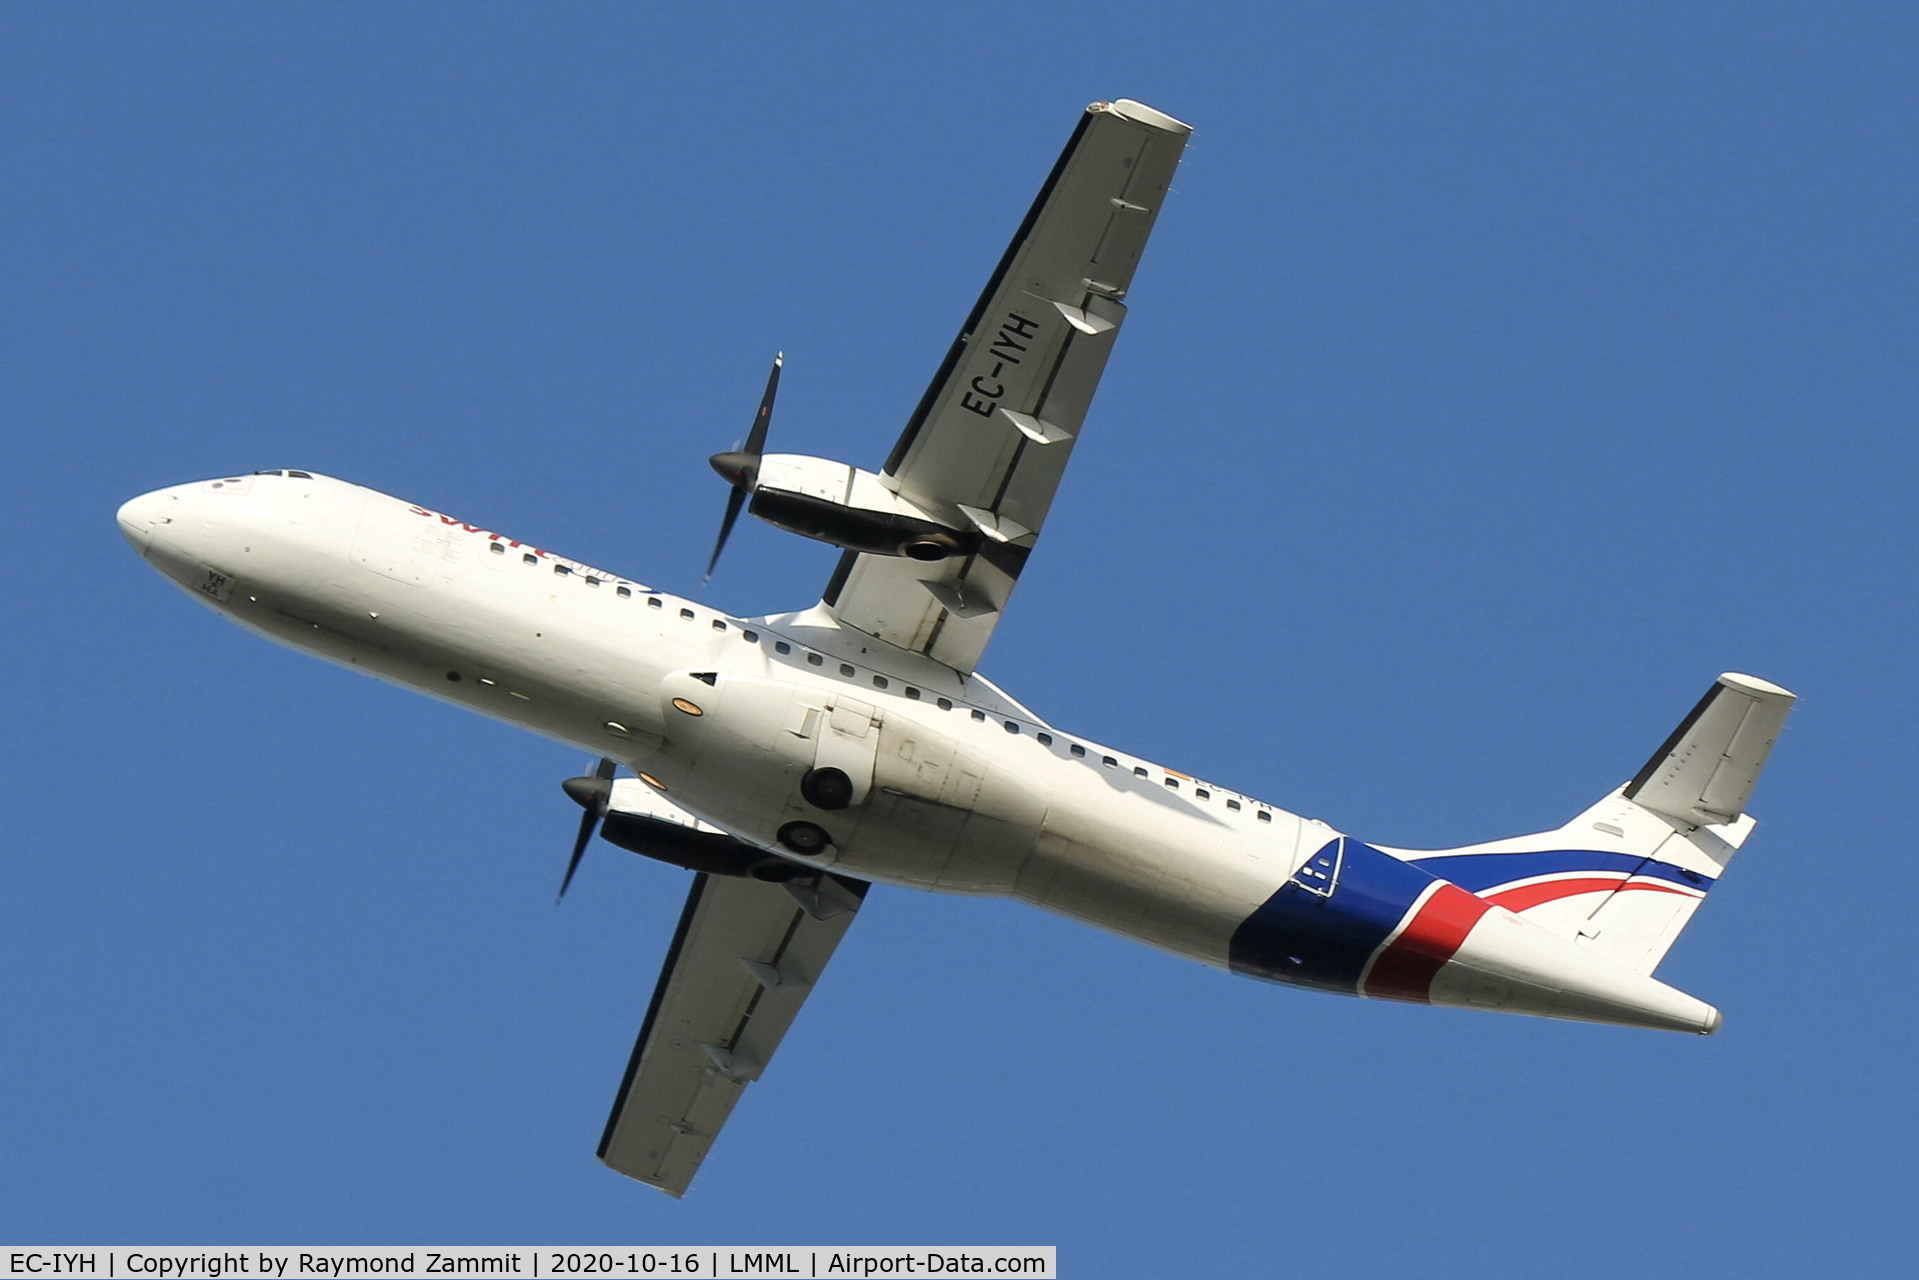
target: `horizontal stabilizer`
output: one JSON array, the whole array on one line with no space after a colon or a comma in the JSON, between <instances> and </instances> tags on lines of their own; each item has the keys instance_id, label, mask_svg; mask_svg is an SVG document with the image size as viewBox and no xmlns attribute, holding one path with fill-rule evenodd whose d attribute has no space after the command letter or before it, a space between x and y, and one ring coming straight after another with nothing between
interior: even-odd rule
<instances>
[{"instance_id":1,"label":"horizontal stabilizer","mask_svg":"<svg viewBox=\"0 0 1919 1280\"><path fill-rule=\"evenodd\" d=\"M1723 674L1624 790L1624 797L1656 813L1693 825L1722 825L1740 818L1796 696L1783 688L1749 675Z\"/></svg>"}]
</instances>

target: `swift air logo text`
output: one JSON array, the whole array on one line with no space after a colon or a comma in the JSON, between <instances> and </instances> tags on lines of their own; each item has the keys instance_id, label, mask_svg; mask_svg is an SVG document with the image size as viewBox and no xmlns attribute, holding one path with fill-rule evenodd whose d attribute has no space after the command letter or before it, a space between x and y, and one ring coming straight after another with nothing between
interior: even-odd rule
<instances>
[{"instance_id":1,"label":"swift air logo text","mask_svg":"<svg viewBox=\"0 0 1919 1280\"><path fill-rule=\"evenodd\" d=\"M460 529L466 532L549 562L566 567L575 573L642 590L651 590L643 585L586 564L545 550L416 505L407 508L413 514L430 519L437 519L442 525Z\"/></svg>"}]
</instances>

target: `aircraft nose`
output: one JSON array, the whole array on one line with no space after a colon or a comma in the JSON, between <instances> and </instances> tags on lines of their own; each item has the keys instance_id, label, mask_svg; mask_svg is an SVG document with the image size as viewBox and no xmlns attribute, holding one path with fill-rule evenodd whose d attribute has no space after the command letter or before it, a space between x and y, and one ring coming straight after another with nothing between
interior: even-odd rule
<instances>
[{"instance_id":1,"label":"aircraft nose","mask_svg":"<svg viewBox=\"0 0 1919 1280\"><path fill-rule=\"evenodd\" d=\"M124 503L117 511L116 517L120 530L130 543L144 556L147 552L156 528L171 522L171 517L167 509L174 500L166 491L155 491L138 496Z\"/></svg>"}]
</instances>

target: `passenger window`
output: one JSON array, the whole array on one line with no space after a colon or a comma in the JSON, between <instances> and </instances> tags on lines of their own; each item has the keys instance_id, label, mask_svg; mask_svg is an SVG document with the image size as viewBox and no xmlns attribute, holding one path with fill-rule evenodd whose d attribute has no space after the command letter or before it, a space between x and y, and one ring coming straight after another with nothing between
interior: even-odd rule
<instances>
[{"instance_id":1,"label":"passenger window","mask_svg":"<svg viewBox=\"0 0 1919 1280\"><path fill-rule=\"evenodd\" d=\"M1271 813L1265 810L1259 810L1256 815L1259 821L1266 822L1271 822Z\"/></svg>"},{"instance_id":2,"label":"passenger window","mask_svg":"<svg viewBox=\"0 0 1919 1280\"><path fill-rule=\"evenodd\" d=\"M1071 744L1069 748L1070 754L1075 757L1083 757L1087 754L1084 746L1079 744Z\"/></svg>"},{"instance_id":3,"label":"passenger window","mask_svg":"<svg viewBox=\"0 0 1919 1280\"><path fill-rule=\"evenodd\" d=\"M630 598L632 594L631 588L621 585L616 588L617 595L623 598Z\"/></svg>"},{"instance_id":4,"label":"passenger window","mask_svg":"<svg viewBox=\"0 0 1919 1280\"><path fill-rule=\"evenodd\" d=\"M659 597L649 597L647 601L648 606L652 608L663 608L662 601Z\"/></svg>"},{"instance_id":5,"label":"passenger window","mask_svg":"<svg viewBox=\"0 0 1919 1280\"><path fill-rule=\"evenodd\" d=\"M498 541L489 543L489 550L495 554L504 554L506 549L504 545Z\"/></svg>"},{"instance_id":6,"label":"passenger window","mask_svg":"<svg viewBox=\"0 0 1919 1280\"><path fill-rule=\"evenodd\" d=\"M538 558L534 553L523 553L523 563L530 565L537 564Z\"/></svg>"},{"instance_id":7,"label":"passenger window","mask_svg":"<svg viewBox=\"0 0 1919 1280\"><path fill-rule=\"evenodd\" d=\"M1170 777L1164 778L1165 786L1178 791L1180 785L1179 781Z\"/></svg>"},{"instance_id":8,"label":"passenger window","mask_svg":"<svg viewBox=\"0 0 1919 1280\"><path fill-rule=\"evenodd\" d=\"M688 608L681 608L678 615L685 620L691 620L695 618L694 611Z\"/></svg>"},{"instance_id":9,"label":"passenger window","mask_svg":"<svg viewBox=\"0 0 1919 1280\"><path fill-rule=\"evenodd\" d=\"M904 690L906 697L910 700L920 700L922 696L921 692L917 687L907 686Z\"/></svg>"},{"instance_id":10,"label":"passenger window","mask_svg":"<svg viewBox=\"0 0 1919 1280\"><path fill-rule=\"evenodd\" d=\"M711 625L714 630L723 632L727 629L725 621L721 619L714 619Z\"/></svg>"},{"instance_id":11,"label":"passenger window","mask_svg":"<svg viewBox=\"0 0 1919 1280\"><path fill-rule=\"evenodd\" d=\"M936 704L940 710L952 710L954 705L951 700L944 697L937 698Z\"/></svg>"},{"instance_id":12,"label":"passenger window","mask_svg":"<svg viewBox=\"0 0 1919 1280\"><path fill-rule=\"evenodd\" d=\"M571 575L572 571L569 566L562 564L554 564L554 574L561 576Z\"/></svg>"},{"instance_id":13,"label":"passenger window","mask_svg":"<svg viewBox=\"0 0 1919 1280\"><path fill-rule=\"evenodd\" d=\"M783 641L776 641L775 646L776 653L783 654L791 654L791 647L790 643Z\"/></svg>"},{"instance_id":14,"label":"passenger window","mask_svg":"<svg viewBox=\"0 0 1919 1280\"><path fill-rule=\"evenodd\" d=\"M1044 732L1039 732L1036 736L1039 743L1043 745L1051 745L1053 741L1052 735Z\"/></svg>"},{"instance_id":15,"label":"passenger window","mask_svg":"<svg viewBox=\"0 0 1919 1280\"><path fill-rule=\"evenodd\" d=\"M749 630L743 630L740 637L748 643L757 643L759 638L757 633Z\"/></svg>"},{"instance_id":16,"label":"passenger window","mask_svg":"<svg viewBox=\"0 0 1919 1280\"><path fill-rule=\"evenodd\" d=\"M1144 777L1148 776L1148 770L1142 766L1134 766L1133 773L1137 776Z\"/></svg>"},{"instance_id":17,"label":"passenger window","mask_svg":"<svg viewBox=\"0 0 1919 1280\"><path fill-rule=\"evenodd\" d=\"M982 722L986 720L986 715L983 710L974 709L970 712L973 720Z\"/></svg>"},{"instance_id":18,"label":"passenger window","mask_svg":"<svg viewBox=\"0 0 1919 1280\"><path fill-rule=\"evenodd\" d=\"M885 689L889 687L889 681L884 676L875 675L873 678L873 683L876 688Z\"/></svg>"},{"instance_id":19,"label":"passenger window","mask_svg":"<svg viewBox=\"0 0 1919 1280\"><path fill-rule=\"evenodd\" d=\"M1020 732L1020 727L1018 723L1010 720L1004 722L1004 727L1007 732L1016 734Z\"/></svg>"},{"instance_id":20,"label":"passenger window","mask_svg":"<svg viewBox=\"0 0 1919 1280\"><path fill-rule=\"evenodd\" d=\"M1226 804L1228 810L1239 811L1242 807L1239 801L1235 799L1227 799Z\"/></svg>"},{"instance_id":21,"label":"passenger window","mask_svg":"<svg viewBox=\"0 0 1919 1280\"><path fill-rule=\"evenodd\" d=\"M823 660L822 656L816 653L810 652L806 654L806 660L810 665L819 666L823 665Z\"/></svg>"},{"instance_id":22,"label":"passenger window","mask_svg":"<svg viewBox=\"0 0 1919 1280\"><path fill-rule=\"evenodd\" d=\"M584 578L587 586L596 588L602 584L602 579L589 575Z\"/></svg>"},{"instance_id":23,"label":"passenger window","mask_svg":"<svg viewBox=\"0 0 1919 1280\"><path fill-rule=\"evenodd\" d=\"M856 675L856 670L851 664L841 663L839 669L841 676L850 677Z\"/></svg>"},{"instance_id":24,"label":"passenger window","mask_svg":"<svg viewBox=\"0 0 1919 1280\"><path fill-rule=\"evenodd\" d=\"M1195 793L1195 797L1200 800L1210 800L1212 794L1208 790L1201 788L1196 788Z\"/></svg>"},{"instance_id":25,"label":"passenger window","mask_svg":"<svg viewBox=\"0 0 1919 1280\"><path fill-rule=\"evenodd\" d=\"M1109 767L1118 767L1118 761L1113 757L1109 755L1102 757L1102 765Z\"/></svg>"}]
</instances>

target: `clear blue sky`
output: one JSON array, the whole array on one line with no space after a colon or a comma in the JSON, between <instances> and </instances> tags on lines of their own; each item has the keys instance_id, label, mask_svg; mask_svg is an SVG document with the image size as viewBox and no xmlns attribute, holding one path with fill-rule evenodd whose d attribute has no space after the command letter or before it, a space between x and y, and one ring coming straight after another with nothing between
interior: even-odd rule
<instances>
[{"instance_id":1,"label":"clear blue sky","mask_svg":"<svg viewBox=\"0 0 1919 1280\"><path fill-rule=\"evenodd\" d=\"M1909 1275L1914 1261L1913 772L1916 19L1899 4L1187 6L1085 6L9 6L0 13L0 385L7 455L5 846L0 881L0 1240L55 1242L1058 1243L1064 1274L1556 1276ZM692 595L726 497L704 460L745 433L772 352L789 353L773 444L877 466L1086 101L1136 96L1197 126L1081 448L985 670L1056 723L1388 843L1437 846L1555 826L1632 773L1719 670L1751 670L1803 695L1754 805L1763 825L1661 973L1726 1012L1712 1040L1337 1000L1211 972L1018 905L878 889L765 1081L752 1090L681 1204L601 1169L592 1153L687 884L685 873L597 846L563 909L551 903L578 813L559 791L576 753L269 646L199 608L138 562L111 516L135 492L230 471L294 465L348 478ZM808 605L831 571L830 550L748 522L705 598L742 614Z\"/></svg>"}]
</instances>

